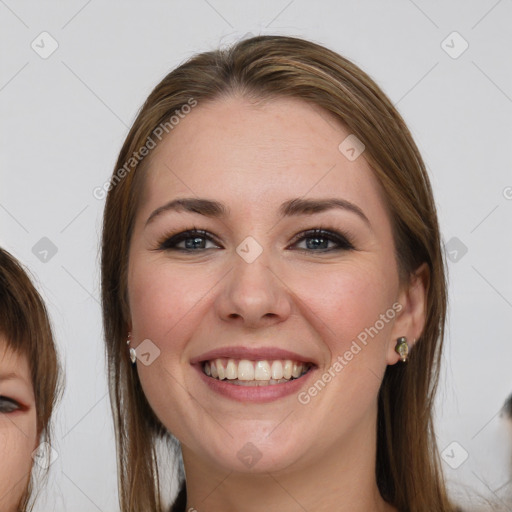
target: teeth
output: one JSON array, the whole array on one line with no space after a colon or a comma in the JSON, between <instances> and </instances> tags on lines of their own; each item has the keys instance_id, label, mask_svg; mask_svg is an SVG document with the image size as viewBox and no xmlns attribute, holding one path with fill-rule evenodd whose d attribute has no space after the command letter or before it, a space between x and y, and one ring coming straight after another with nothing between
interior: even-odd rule
<instances>
[{"instance_id":1,"label":"teeth","mask_svg":"<svg viewBox=\"0 0 512 512\"><path fill-rule=\"evenodd\" d=\"M277 380L278 380L282 379L284 375L283 370L283 366L281 362L282 361L273 361L271 369L271 373L272 379Z\"/></svg>"},{"instance_id":2,"label":"teeth","mask_svg":"<svg viewBox=\"0 0 512 512\"><path fill-rule=\"evenodd\" d=\"M251 381L255 379L255 372L254 365L248 360L241 360L238 365L238 379L244 381Z\"/></svg>"},{"instance_id":3,"label":"teeth","mask_svg":"<svg viewBox=\"0 0 512 512\"><path fill-rule=\"evenodd\" d=\"M258 361L255 366L254 379L260 381L270 380L271 376L270 367L269 363L266 361Z\"/></svg>"},{"instance_id":4,"label":"teeth","mask_svg":"<svg viewBox=\"0 0 512 512\"><path fill-rule=\"evenodd\" d=\"M251 361L246 359L238 360L224 358L204 362L203 369L205 374L219 380L231 380L233 384L242 385L271 385L289 381L293 378L298 378L308 371L311 365L310 364L290 360L258 361Z\"/></svg>"},{"instance_id":5,"label":"teeth","mask_svg":"<svg viewBox=\"0 0 512 512\"><path fill-rule=\"evenodd\" d=\"M284 365L283 372L283 378L290 379L292 376L293 362L289 360L287 360Z\"/></svg>"},{"instance_id":6,"label":"teeth","mask_svg":"<svg viewBox=\"0 0 512 512\"><path fill-rule=\"evenodd\" d=\"M256 381L258 380L250 381L245 381L237 380L231 381L231 384L240 386L251 387L255 387L271 385L290 382L288 381L290 380L282 379L277 380L271 379L267 381Z\"/></svg>"},{"instance_id":7,"label":"teeth","mask_svg":"<svg viewBox=\"0 0 512 512\"><path fill-rule=\"evenodd\" d=\"M230 359L229 358L226 368L226 378L230 380L234 380L237 379L238 373L237 366L234 360Z\"/></svg>"}]
</instances>

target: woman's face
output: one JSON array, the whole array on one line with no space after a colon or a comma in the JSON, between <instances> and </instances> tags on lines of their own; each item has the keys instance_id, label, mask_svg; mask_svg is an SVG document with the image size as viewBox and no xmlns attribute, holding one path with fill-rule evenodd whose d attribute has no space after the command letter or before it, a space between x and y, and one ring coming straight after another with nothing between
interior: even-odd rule
<instances>
[{"instance_id":1,"label":"woman's face","mask_svg":"<svg viewBox=\"0 0 512 512\"><path fill-rule=\"evenodd\" d=\"M32 464L31 454L35 450L37 442L37 430L35 401L29 366L26 357L16 353L7 347L6 339L0 335L0 479L0 510L8 512L17 510L17 505L29 481Z\"/></svg>"},{"instance_id":2,"label":"woman's face","mask_svg":"<svg viewBox=\"0 0 512 512\"><path fill-rule=\"evenodd\" d=\"M304 467L334 451L374 450L368 436L375 431L378 392L386 366L400 359L393 349L398 336L411 336L406 293L400 288L390 221L378 185L366 160L350 149L349 133L322 110L295 99L280 99L257 106L240 97L199 104L154 151L132 236L129 261L128 289L133 347L139 346L137 368L146 397L163 424L181 441L185 456L227 471L265 471Z\"/></svg>"}]
</instances>

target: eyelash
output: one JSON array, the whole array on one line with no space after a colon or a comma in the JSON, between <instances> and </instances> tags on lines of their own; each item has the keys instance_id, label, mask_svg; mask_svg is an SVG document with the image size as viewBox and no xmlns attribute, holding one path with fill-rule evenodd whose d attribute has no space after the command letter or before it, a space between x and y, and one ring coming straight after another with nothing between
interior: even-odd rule
<instances>
[{"instance_id":1,"label":"eyelash","mask_svg":"<svg viewBox=\"0 0 512 512\"><path fill-rule=\"evenodd\" d=\"M0 396L0 414L7 414L18 411L23 409L22 405L20 404L16 401L8 397L2 396Z\"/></svg>"},{"instance_id":2,"label":"eyelash","mask_svg":"<svg viewBox=\"0 0 512 512\"><path fill-rule=\"evenodd\" d=\"M344 235L334 230L330 230L325 228L315 228L300 233L294 237L293 245L303 240L317 238L324 239L338 244L337 248L315 250L313 249L297 249L301 252L314 253L324 253L336 251L343 251L356 249L350 241L350 236ZM177 244L191 238L203 238L220 245L220 243L216 241L215 237L206 231L193 227L193 228L180 232L176 234L172 233L165 236L159 241L156 250L169 251L171 250L186 253L198 252L200 250L209 250L205 248L194 249L186 248L177 248Z\"/></svg>"}]
</instances>

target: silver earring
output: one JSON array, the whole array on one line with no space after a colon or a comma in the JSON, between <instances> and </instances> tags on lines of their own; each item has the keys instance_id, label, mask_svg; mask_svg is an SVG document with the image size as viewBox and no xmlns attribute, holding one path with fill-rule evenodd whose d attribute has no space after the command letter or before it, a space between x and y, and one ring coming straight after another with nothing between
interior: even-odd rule
<instances>
[{"instance_id":1,"label":"silver earring","mask_svg":"<svg viewBox=\"0 0 512 512\"><path fill-rule=\"evenodd\" d=\"M129 350L129 356L132 363L133 364L135 364L137 358L136 351L133 347L130 347ZM129 346L131 341L131 332L128 333L127 345Z\"/></svg>"},{"instance_id":2,"label":"silver earring","mask_svg":"<svg viewBox=\"0 0 512 512\"><path fill-rule=\"evenodd\" d=\"M400 356L401 361L405 363L407 361L408 357L409 348L407 343L407 339L405 337L401 337L397 339L397 343L395 347L395 350Z\"/></svg>"}]
</instances>

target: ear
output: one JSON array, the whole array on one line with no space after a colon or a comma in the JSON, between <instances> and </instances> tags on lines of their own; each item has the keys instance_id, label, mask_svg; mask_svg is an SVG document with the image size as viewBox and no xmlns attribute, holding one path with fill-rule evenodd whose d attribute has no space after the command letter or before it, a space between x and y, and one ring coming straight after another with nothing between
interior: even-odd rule
<instances>
[{"instance_id":1,"label":"ear","mask_svg":"<svg viewBox=\"0 0 512 512\"><path fill-rule=\"evenodd\" d=\"M392 333L387 352L387 361L389 366L395 364L400 360L400 356L396 353L395 349L397 338L402 337L406 337L410 349L415 342L421 335L423 331L426 319L426 309L427 297L430 281L430 271L427 264L423 263L418 269L411 274L409 280L401 288L397 300L401 307L393 326Z\"/></svg>"}]
</instances>

